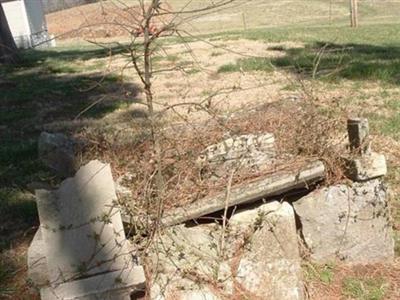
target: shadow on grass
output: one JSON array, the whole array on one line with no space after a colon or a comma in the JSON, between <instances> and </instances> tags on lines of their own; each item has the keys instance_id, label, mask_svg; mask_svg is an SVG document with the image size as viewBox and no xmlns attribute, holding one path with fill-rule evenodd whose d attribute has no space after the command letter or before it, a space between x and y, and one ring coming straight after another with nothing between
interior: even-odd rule
<instances>
[{"instance_id":1,"label":"shadow on grass","mask_svg":"<svg viewBox=\"0 0 400 300\"><path fill-rule=\"evenodd\" d=\"M285 56L273 59L272 62L275 66L287 69L300 74L318 79L331 79L336 80L342 78L354 80L379 80L387 83L400 84L400 46L380 46L364 44L337 44L319 42L306 45L306 48L294 48L285 50Z\"/></svg>"},{"instance_id":2,"label":"shadow on grass","mask_svg":"<svg viewBox=\"0 0 400 300\"><path fill-rule=\"evenodd\" d=\"M42 51L28 51L23 53L19 64L12 66L0 66L0 187L19 186L24 185L44 175L46 170L37 159L37 138L45 124L69 122L79 124L74 127L74 131L80 131L79 119L92 120L99 119L119 108L138 101L139 87L134 84L125 82L119 77L113 74L104 75L97 68L97 72L84 72L80 69L75 72L69 72L68 67L75 69L74 62L94 58L108 57L108 50L90 48L86 50L72 50L58 51L54 50ZM65 61L71 64L64 65Z\"/></svg>"}]
</instances>

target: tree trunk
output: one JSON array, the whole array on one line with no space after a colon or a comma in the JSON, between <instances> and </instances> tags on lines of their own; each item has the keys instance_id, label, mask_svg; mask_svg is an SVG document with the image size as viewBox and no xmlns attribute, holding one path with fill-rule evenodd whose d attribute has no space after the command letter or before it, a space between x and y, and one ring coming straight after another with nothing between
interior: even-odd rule
<instances>
[{"instance_id":1,"label":"tree trunk","mask_svg":"<svg viewBox=\"0 0 400 300\"><path fill-rule=\"evenodd\" d=\"M2 5L0 3L0 63L15 63L17 59L17 48L11 33Z\"/></svg>"},{"instance_id":2,"label":"tree trunk","mask_svg":"<svg viewBox=\"0 0 400 300\"><path fill-rule=\"evenodd\" d=\"M350 0L350 11L351 23L351 27L358 27L358 5L357 0Z\"/></svg>"}]
</instances>

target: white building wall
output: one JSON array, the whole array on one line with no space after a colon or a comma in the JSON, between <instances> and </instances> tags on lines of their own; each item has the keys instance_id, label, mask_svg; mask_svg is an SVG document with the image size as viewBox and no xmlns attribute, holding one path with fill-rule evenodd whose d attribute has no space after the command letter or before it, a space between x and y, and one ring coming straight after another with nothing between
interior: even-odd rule
<instances>
[{"instance_id":1,"label":"white building wall","mask_svg":"<svg viewBox=\"0 0 400 300\"><path fill-rule=\"evenodd\" d=\"M5 14L12 34L15 39L22 36L30 35L30 31L29 26L27 23L27 19L25 15L25 11L23 6L23 2L19 0L15 1L2 3L3 9Z\"/></svg>"},{"instance_id":2,"label":"white building wall","mask_svg":"<svg viewBox=\"0 0 400 300\"><path fill-rule=\"evenodd\" d=\"M44 46L43 42L49 39L43 8L41 0L16 0L8 2L3 2L2 5L12 34L16 43L19 48L27 48L35 46L39 44Z\"/></svg>"}]
</instances>

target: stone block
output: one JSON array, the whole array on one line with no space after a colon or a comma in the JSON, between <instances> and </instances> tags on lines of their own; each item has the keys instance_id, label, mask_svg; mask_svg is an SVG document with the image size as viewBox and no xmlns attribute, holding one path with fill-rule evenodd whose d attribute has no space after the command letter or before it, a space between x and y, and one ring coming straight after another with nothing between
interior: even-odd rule
<instances>
[{"instance_id":1,"label":"stone block","mask_svg":"<svg viewBox=\"0 0 400 300\"><path fill-rule=\"evenodd\" d=\"M157 268L157 275L152 283L150 299L155 300L163 300L174 299L178 300L201 299L221 299L208 288L207 280L214 281L219 283L220 293L232 294L233 284L229 264L220 258L218 253L218 238L220 237L219 226L214 224L205 224L189 228L182 225L171 227L165 230L152 245L150 259L152 267ZM202 278L204 280L196 280Z\"/></svg>"},{"instance_id":2,"label":"stone block","mask_svg":"<svg viewBox=\"0 0 400 300\"><path fill-rule=\"evenodd\" d=\"M334 261L343 261L349 263L359 263L363 264L393 261L394 255L394 243L389 210L387 189L380 179L375 179L370 181L353 183L352 186L337 185L317 190L297 201L293 204L300 221L306 245L310 252L310 259L321 264Z\"/></svg>"},{"instance_id":3,"label":"stone block","mask_svg":"<svg viewBox=\"0 0 400 300\"><path fill-rule=\"evenodd\" d=\"M230 219L230 226L234 227L233 231L243 232L243 234L249 238L249 244L245 246L245 251L240 260L236 274L236 279L239 283L249 294L249 298L260 299L270 299L283 300L304 299L301 264L295 220L293 209L289 203L271 202L249 211L245 211L238 213Z\"/></svg>"},{"instance_id":4,"label":"stone block","mask_svg":"<svg viewBox=\"0 0 400 300\"><path fill-rule=\"evenodd\" d=\"M386 158L383 154L373 153L368 154L370 155L365 155L354 159L348 160L348 175L352 180L357 181L364 181L373 179L379 177L385 176L387 172Z\"/></svg>"}]
</instances>

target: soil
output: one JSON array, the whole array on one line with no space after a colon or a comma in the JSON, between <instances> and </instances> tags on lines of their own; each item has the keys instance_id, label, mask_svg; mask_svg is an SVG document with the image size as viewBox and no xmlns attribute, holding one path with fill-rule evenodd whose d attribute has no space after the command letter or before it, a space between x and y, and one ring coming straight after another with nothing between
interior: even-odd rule
<instances>
[{"instance_id":1,"label":"soil","mask_svg":"<svg viewBox=\"0 0 400 300\"><path fill-rule=\"evenodd\" d=\"M140 7L136 6L130 6L107 1L103 3L94 3L75 7L51 13L46 15L46 19L49 33L55 36L57 40L76 38L90 40L99 38L120 37L128 37L133 34L137 35L141 34L138 24L140 22L142 13ZM153 25L155 29L160 27L161 23L165 23L167 19L166 17L156 19Z\"/></svg>"}]
</instances>

